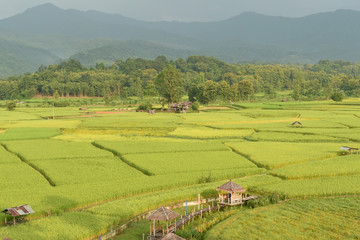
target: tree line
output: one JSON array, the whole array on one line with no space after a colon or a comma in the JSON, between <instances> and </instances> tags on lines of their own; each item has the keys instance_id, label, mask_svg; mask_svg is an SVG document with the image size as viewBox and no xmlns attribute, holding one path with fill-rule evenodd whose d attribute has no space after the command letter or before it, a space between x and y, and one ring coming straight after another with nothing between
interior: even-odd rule
<instances>
[{"instance_id":1,"label":"tree line","mask_svg":"<svg viewBox=\"0 0 360 240\"><path fill-rule=\"evenodd\" d=\"M34 73L29 73L11 77L0 81L0 99L24 99L31 98L37 95L45 96L76 97L89 97L120 98L138 97L140 99L147 97L157 97L167 103L178 102L184 94L188 95L190 100L206 104L218 101L226 102L250 99L256 93L263 93L264 97L271 99L276 97L277 92L286 90L291 91L291 97L296 100L328 99L334 94L356 97L360 96L360 64L341 61L322 60L315 64L298 65L270 64L240 64L236 63L230 64L212 57L198 56L191 56L186 59L169 60L162 55L153 60L148 60L140 58L115 61L110 67L101 63L89 68L82 66L80 62L73 59L68 60L56 65L42 66Z\"/></svg>"}]
</instances>

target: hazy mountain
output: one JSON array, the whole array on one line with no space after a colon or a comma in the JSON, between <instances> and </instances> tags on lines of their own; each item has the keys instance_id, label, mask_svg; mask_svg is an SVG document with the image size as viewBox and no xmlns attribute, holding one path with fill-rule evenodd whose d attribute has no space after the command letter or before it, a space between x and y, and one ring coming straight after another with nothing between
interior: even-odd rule
<instances>
[{"instance_id":1,"label":"hazy mountain","mask_svg":"<svg viewBox=\"0 0 360 240\"><path fill-rule=\"evenodd\" d=\"M149 42L143 41L136 40L132 41L119 42L101 47L82 52L74 55L70 57L79 61L83 64L87 66L94 65L101 62L107 64L111 64L115 61L119 59L125 60L128 58L134 58L155 59L157 56L162 55L166 56L168 59L173 60L180 58L180 57L185 58L192 55L198 55L201 53L194 51L184 50L180 50Z\"/></svg>"},{"instance_id":2,"label":"hazy mountain","mask_svg":"<svg viewBox=\"0 0 360 240\"><path fill-rule=\"evenodd\" d=\"M164 55L170 58L181 56L185 57L191 54L211 55L230 62L243 61L275 62L286 63L312 63L322 59L340 59L354 61L360 61L360 33L358 29L360 22L360 12L348 10L340 10L333 12L315 14L300 18L273 17L249 12L222 21L205 23L201 22L182 23L178 22L146 22L125 17L118 14L109 14L93 11L63 10L51 4L45 4L29 9L22 13L6 19L0 20L0 39L4 39L10 42L35 48L41 48L62 58L67 58L71 56L80 60L85 64L93 64L98 61L109 63L117 58L137 57L152 58L158 55ZM6 67L11 69L12 65Z\"/></svg>"},{"instance_id":3,"label":"hazy mountain","mask_svg":"<svg viewBox=\"0 0 360 240\"><path fill-rule=\"evenodd\" d=\"M112 14L108 14L91 11L83 12L75 10L63 10L51 4L44 4L27 10L23 13L14 16L0 21L0 28L22 33L42 35L63 36L69 36L84 39L103 38L127 40L142 40L153 41L163 43L169 43L182 45L188 42L194 43L190 38L171 33L165 31L149 29L141 25L136 23L140 22L120 15Z\"/></svg>"},{"instance_id":4,"label":"hazy mountain","mask_svg":"<svg viewBox=\"0 0 360 240\"><path fill-rule=\"evenodd\" d=\"M4 40L0 40L0 78L2 78L13 75L26 72L33 72L38 69L40 65L46 65L51 64L58 60L57 56L45 50L31 47L15 43L9 42Z\"/></svg>"}]
</instances>

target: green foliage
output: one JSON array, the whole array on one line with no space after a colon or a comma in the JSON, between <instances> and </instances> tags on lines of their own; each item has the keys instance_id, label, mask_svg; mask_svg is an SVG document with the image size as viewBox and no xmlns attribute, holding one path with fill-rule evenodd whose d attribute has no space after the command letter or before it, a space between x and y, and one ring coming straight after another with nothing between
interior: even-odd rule
<instances>
[{"instance_id":1,"label":"green foliage","mask_svg":"<svg viewBox=\"0 0 360 240\"><path fill-rule=\"evenodd\" d=\"M152 110L153 106L152 108L152 104L148 103L143 103L145 104L141 104L139 105L137 110L146 111Z\"/></svg>"},{"instance_id":2,"label":"green foliage","mask_svg":"<svg viewBox=\"0 0 360 240\"><path fill-rule=\"evenodd\" d=\"M123 60L119 60L109 66L100 63L89 69L82 66L79 61L72 59L62 62L58 65L42 66L36 73L10 77L5 81L0 81L0 99L31 98L38 94L45 96L55 96L56 91L60 97L69 96L84 97L82 96L103 97L106 105L113 105L118 101L136 97L140 99L156 97L159 104L162 98L168 103L179 102L183 94L188 94L190 101L198 101L203 104L244 100L260 98L273 99L282 97L276 92L283 91L293 92L289 95L296 100L327 100L335 89L347 96L360 96L360 84L351 71L339 68L338 71L326 72L317 70L317 68L301 67L297 65L271 65L229 64L212 57L189 56L186 60L180 59L173 61L163 56L157 56L153 61L140 58ZM350 69L358 67L354 64L347 67ZM290 96L287 94L286 99Z\"/></svg>"},{"instance_id":3,"label":"green foliage","mask_svg":"<svg viewBox=\"0 0 360 240\"><path fill-rule=\"evenodd\" d=\"M196 100L192 105L191 107L193 111L199 111L200 105Z\"/></svg>"},{"instance_id":4,"label":"green foliage","mask_svg":"<svg viewBox=\"0 0 360 240\"><path fill-rule=\"evenodd\" d=\"M155 85L157 86L158 91L162 97L166 99L168 103L172 103L177 102L179 101L183 93L183 83L181 79L181 75L179 71L174 66L170 65L167 66L169 67L165 67L160 73L157 77L155 81Z\"/></svg>"},{"instance_id":5,"label":"green foliage","mask_svg":"<svg viewBox=\"0 0 360 240\"><path fill-rule=\"evenodd\" d=\"M332 94L330 98L334 101L339 102L341 102L342 101L344 97L342 93L340 92L336 92Z\"/></svg>"},{"instance_id":6,"label":"green foliage","mask_svg":"<svg viewBox=\"0 0 360 240\"><path fill-rule=\"evenodd\" d=\"M13 101L8 101L5 105L7 110L10 111L11 111L15 110L16 106L16 103Z\"/></svg>"}]
</instances>

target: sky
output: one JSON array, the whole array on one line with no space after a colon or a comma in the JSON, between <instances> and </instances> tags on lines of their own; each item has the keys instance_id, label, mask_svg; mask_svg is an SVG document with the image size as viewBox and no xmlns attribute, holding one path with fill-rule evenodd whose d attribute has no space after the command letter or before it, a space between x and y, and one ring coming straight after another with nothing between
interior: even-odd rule
<instances>
[{"instance_id":1,"label":"sky","mask_svg":"<svg viewBox=\"0 0 360 240\"><path fill-rule=\"evenodd\" d=\"M124 16L147 21L181 21L185 22L198 21L204 22L222 20L250 11L273 16L300 17L315 13L333 11L339 9L350 9L360 11L360 0L0 0L0 19L6 18L22 12L29 8L46 3L52 3L59 7L64 9L93 10L109 13L116 13Z\"/></svg>"}]
</instances>

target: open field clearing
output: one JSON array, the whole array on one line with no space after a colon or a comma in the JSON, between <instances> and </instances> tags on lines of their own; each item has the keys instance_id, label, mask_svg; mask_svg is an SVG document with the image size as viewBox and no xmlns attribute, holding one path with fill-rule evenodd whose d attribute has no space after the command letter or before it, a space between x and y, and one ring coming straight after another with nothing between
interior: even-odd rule
<instances>
[{"instance_id":1,"label":"open field clearing","mask_svg":"<svg viewBox=\"0 0 360 240\"><path fill-rule=\"evenodd\" d=\"M206 235L205 239L209 240L222 239L240 239L244 238L253 239L359 239L360 235L359 228L353 226L360 226L360 222L359 218L360 214L359 208L360 200L357 198L328 199L298 200L259 208L251 210L245 210L229 218L213 227Z\"/></svg>"},{"instance_id":2,"label":"open field clearing","mask_svg":"<svg viewBox=\"0 0 360 240\"><path fill-rule=\"evenodd\" d=\"M273 184L270 184L261 188L264 190L281 193L289 197L300 197L307 196L311 197L322 196L334 196L349 195L360 194L360 175L359 175L326 177L321 178L298 180L288 180Z\"/></svg>"},{"instance_id":3,"label":"open field clearing","mask_svg":"<svg viewBox=\"0 0 360 240\"><path fill-rule=\"evenodd\" d=\"M271 218L289 231L284 232L284 237L310 229L309 238L321 238L320 234L334 238L340 234L347 237L354 236L354 228L348 225L331 236L332 226L328 231L320 224L327 213L337 229L349 216L349 222L354 227L356 223L347 207L356 204L344 199L344 207L334 203L325 204L321 199L306 200L302 198L360 194L360 163L358 154L349 155L339 147L345 146L359 148L360 131L358 127L360 107L355 101L349 105L324 102L303 103L299 102L285 103L241 103L233 109L218 109L207 112L180 114L169 113L123 112L115 114L103 114L89 118L76 118L84 112L74 108L55 108L55 116L75 116L74 118L49 120L40 117L52 116L52 108L18 108L13 111L0 110L0 185L1 189L0 210L28 203L35 211L32 221L12 227L0 226L0 233L9 233L9 237L17 240L46 239L83 240L107 231L113 225L123 224L130 218L162 205L196 199L198 193L205 194L231 179L255 195L265 191L280 193L288 198L301 198L297 203L288 202L269 207L240 211L239 216L228 226L218 231L230 237L228 232L231 228L241 237L242 232L253 238L264 238L274 222L266 222ZM309 223L312 218L320 223L314 228L298 226L293 223L303 207ZM216 239L218 230L216 226L209 232L208 239ZM113 110L105 107L89 107L89 112ZM249 225L237 223L249 215ZM295 120L304 123L300 128L291 125ZM253 229L259 224L264 225L259 232ZM322 205L329 206L329 212L323 210ZM0 223L4 221L4 215L0 213ZM294 208L294 218L288 213ZM312 216L310 208L315 209Z\"/></svg>"},{"instance_id":4,"label":"open field clearing","mask_svg":"<svg viewBox=\"0 0 360 240\"><path fill-rule=\"evenodd\" d=\"M30 162L38 168L43 170L47 175L57 186L66 184L91 183L93 182L98 183L106 181L118 181L120 185L122 180L127 179L142 177L142 173L124 163L120 159L113 157L93 157L91 158L71 158L63 159L31 160Z\"/></svg>"},{"instance_id":5,"label":"open field clearing","mask_svg":"<svg viewBox=\"0 0 360 240\"><path fill-rule=\"evenodd\" d=\"M164 128L162 127L171 128L176 127L183 119L178 116L180 115L170 114L161 114L161 113L153 115L149 115L148 113L124 113L117 116L102 116L100 120L98 117L92 118L84 119L81 127L93 129L105 129L128 128ZM138 116L141 115L141 117Z\"/></svg>"},{"instance_id":6,"label":"open field clearing","mask_svg":"<svg viewBox=\"0 0 360 240\"><path fill-rule=\"evenodd\" d=\"M331 176L352 175L356 174L360 175L360 166L359 162L360 156L357 154L353 154L351 155L341 156L331 159L311 161L299 164L293 165L288 166L270 171L270 173L285 179L301 179L321 177Z\"/></svg>"},{"instance_id":7,"label":"open field clearing","mask_svg":"<svg viewBox=\"0 0 360 240\"><path fill-rule=\"evenodd\" d=\"M252 163L245 158L229 151L209 151L205 152L193 152L171 153L134 154L123 156L127 161L142 169L146 170L155 175L160 174L170 174L168 169L172 169L171 173L178 172L209 172L217 170L251 168L256 168L256 165ZM220 159L226 159L226 161L217 161ZM192 159L198 159L195 161Z\"/></svg>"},{"instance_id":8,"label":"open field clearing","mask_svg":"<svg viewBox=\"0 0 360 240\"><path fill-rule=\"evenodd\" d=\"M33 120L15 121L13 121L3 122L1 126L3 128L76 128L81 122L78 120L67 120L53 119L49 120L43 119L37 119Z\"/></svg>"},{"instance_id":9,"label":"open field clearing","mask_svg":"<svg viewBox=\"0 0 360 240\"><path fill-rule=\"evenodd\" d=\"M48 138L53 137L60 134L60 133L59 129L55 128L12 128L3 133L0 133L0 141L22 140L33 139L44 139Z\"/></svg>"},{"instance_id":10,"label":"open field clearing","mask_svg":"<svg viewBox=\"0 0 360 240\"><path fill-rule=\"evenodd\" d=\"M278 141L289 142L345 142L348 140L340 138L336 137L319 135L315 136L310 134L294 133L270 132L272 131L261 131L255 133L248 137L246 138L250 141L273 141L280 142Z\"/></svg>"},{"instance_id":11,"label":"open field clearing","mask_svg":"<svg viewBox=\"0 0 360 240\"><path fill-rule=\"evenodd\" d=\"M76 143L68 142L57 140L45 140L35 140L13 141L5 142L5 144L11 151L15 152L23 157L28 160L38 160L61 159L86 158L113 157L112 153L98 149L89 143Z\"/></svg>"},{"instance_id":12,"label":"open field clearing","mask_svg":"<svg viewBox=\"0 0 360 240\"><path fill-rule=\"evenodd\" d=\"M221 129L215 129L207 127L198 126L196 127L180 127L176 128L176 130L168 134L171 136L189 138L202 138L206 139L217 138L241 138L247 136L249 136L254 133L254 130L250 129L243 129L239 130L227 129L219 130Z\"/></svg>"},{"instance_id":13,"label":"open field clearing","mask_svg":"<svg viewBox=\"0 0 360 240\"><path fill-rule=\"evenodd\" d=\"M124 141L96 141L95 143L104 148L109 149L120 155L130 154L149 153L171 153L176 152L183 153L181 152L212 151L230 151L230 149L224 145L218 142L212 141L204 141L182 140L168 139L170 140L160 139L146 140L144 138L140 139L135 139Z\"/></svg>"},{"instance_id":14,"label":"open field clearing","mask_svg":"<svg viewBox=\"0 0 360 240\"><path fill-rule=\"evenodd\" d=\"M254 162L260 166L267 167L265 168L272 169L287 166L287 165L305 162L312 160L319 160L334 157L342 153L340 149L341 144L333 143L328 143L324 144L320 143L298 143L276 142L230 142L225 144L232 148L239 153L248 157Z\"/></svg>"}]
</instances>

